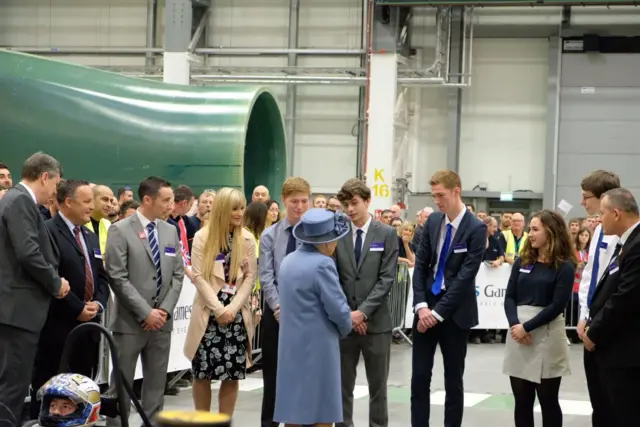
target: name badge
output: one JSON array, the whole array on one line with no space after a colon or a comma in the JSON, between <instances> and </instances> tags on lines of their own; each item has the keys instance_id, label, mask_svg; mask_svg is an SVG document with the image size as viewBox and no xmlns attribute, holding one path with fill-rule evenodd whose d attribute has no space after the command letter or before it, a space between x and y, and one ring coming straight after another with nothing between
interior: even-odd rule
<instances>
[{"instance_id":1,"label":"name badge","mask_svg":"<svg viewBox=\"0 0 640 427\"><path fill-rule=\"evenodd\" d=\"M222 292L231 295L235 295L236 291L236 287L228 284L225 284L222 289Z\"/></svg>"},{"instance_id":2,"label":"name badge","mask_svg":"<svg viewBox=\"0 0 640 427\"><path fill-rule=\"evenodd\" d=\"M604 250L606 251L608 247L608 243L604 241L603 240L600 244L600 245L599 249Z\"/></svg>"},{"instance_id":3,"label":"name badge","mask_svg":"<svg viewBox=\"0 0 640 427\"><path fill-rule=\"evenodd\" d=\"M224 263L225 261L225 255L223 254L218 254L216 258L216 262L219 263Z\"/></svg>"},{"instance_id":4,"label":"name badge","mask_svg":"<svg viewBox=\"0 0 640 427\"><path fill-rule=\"evenodd\" d=\"M165 256L174 257L176 256L176 249L173 247L165 247Z\"/></svg>"},{"instance_id":5,"label":"name badge","mask_svg":"<svg viewBox=\"0 0 640 427\"><path fill-rule=\"evenodd\" d=\"M466 244L455 244L453 247L453 252L456 253L466 253L468 250Z\"/></svg>"},{"instance_id":6,"label":"name badge","mask_svg":"<svg viewBox=\"0 0 640 427\"><path fill-rule=\"evenodd\" d=\"M522 273L528 274L532 272L533 266L524 266L520 268L519 272Z\"/></svg>"},{"instance_id":7,"label":"name badge","mask_svg":"<svg viewBox=\"0 0 640 427\"><path fill-rule=\"evenodd\" d=\"M609 273L610 275L615 273L619 271L619 266L618 264L614 262L609 267Z\"/></svg>"},{"instance_id":8,"label":"name badge","mask_svg":"<svg viewBox=\"0 0 640 427\"><path fill-rule=\"evenodd\" d=\"M383 251L384 249L384 242L372 242L370 246L370 251L374 252Z\"/></svg>"},{"instance_id":9,"label":"name badge","mask_svg":"<svg viewBox=\"0 0 640 427\"><path fill-rule=\"evenodd\" d=\"M93 253L94 251L94 257L98 259L102 259L103 258L99 248L94 248Z\"/></svg>"}]
</instances>

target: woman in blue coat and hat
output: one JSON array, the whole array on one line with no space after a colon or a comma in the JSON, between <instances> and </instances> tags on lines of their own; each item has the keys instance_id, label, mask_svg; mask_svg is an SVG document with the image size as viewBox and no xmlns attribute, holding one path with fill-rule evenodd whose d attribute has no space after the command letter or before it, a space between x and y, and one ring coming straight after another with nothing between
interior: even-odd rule
<instances>
[{"instance_id":1,"label":"woman in blue coat and hat","mask_svg":"<svg viewBox=\"0 0 640 427\"><path fill-rule=\"evenodd\" d=\"M286 256L281 265L277 279L280 299L280 324L277 377L277 388L274 420L287 426L314 425L318 427L330 426L343 421L341 382L341 371L339 341L352 330L351 310L339 281L333 256L338 240L350 233L349 221L344 215L323 209L309 209L293 229L293 236L302 243L297 250Z\"/></svg>"}]
</instances>

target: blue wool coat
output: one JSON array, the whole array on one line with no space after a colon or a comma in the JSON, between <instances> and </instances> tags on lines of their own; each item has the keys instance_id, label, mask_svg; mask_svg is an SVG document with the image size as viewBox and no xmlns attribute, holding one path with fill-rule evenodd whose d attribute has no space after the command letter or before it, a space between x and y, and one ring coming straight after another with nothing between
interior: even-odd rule
<instances>
[{"instance_id":1,"label":"blue wool coat","mask_svg":"<svg viewBox=\"0 0 640 427\"><path fill-rule=\"evenodd\" d=\"M280 302L280 323L277 376L277 388L274 420L281 423L309 425L317 423L337 423L343 421L341 383L341 370L339 340L352 331L351 311L341 287L334 260L320 253L311 245L303 244L283 260L277 278Z\"/></svg>"}]
</instances>

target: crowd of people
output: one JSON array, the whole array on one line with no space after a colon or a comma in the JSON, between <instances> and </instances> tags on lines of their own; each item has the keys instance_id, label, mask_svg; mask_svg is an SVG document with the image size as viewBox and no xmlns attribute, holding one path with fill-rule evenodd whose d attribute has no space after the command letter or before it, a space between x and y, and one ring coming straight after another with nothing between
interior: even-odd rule
<instances>
[{"instance_id":1,"label":"crowd of people","mask_svg":"<svg viewBox=\"0 0 640 427\"><path fill-rule=\"evenodd\" d=\"M640 217L635 199L612 172L596 171L582 180L582 203L589 218L567 221L556 211L546 210L531 215L527 222L521 213L503 214L501 221L462 202L460 177L452 170L437 171L429 181L435 207L418 211L415 225L405 219L397 204L373 217L370 213L371 191L362 180L349 179L333 197L314 196L306 179L292 176L284 182L278 203L264 186L255 187L249 204L239 189L206 190L196 198L189 186L173 186L162 177L147 177L137 187L137 202L131 187L122 187L115 196L108 186L62 177L62 165L51 156L37 152L23 163L20 182L14 186L8 166L0 163L0 185L4 185L0 208L0 419L19 426L25 396L31 386L33 403L38 401L38 390L56 373L66 336L77 325L107 316L125 378L132 383L139 357L143 360L142 407L150 418L164 408L174 311L184 283L196 289L183 352L192 365L194 409L212 410L212 381L219 381L218 411L233 415L240 385L252 365L253 335L261 324L263 394L260 425L352 427L356 371L362 355L369 388L369 425L388 427L387 379L389 373L393 325L388 295L396 282L399 262L413 267L413 333L411 393L411 425L417 427L429 426L432 371L437 346L441 348L445 370L445 426L462 426L464 406L464 376L467 345L478 322L475 278L482 262L498 268L504 262L512 265L504 306L510 329L506 333L503 372L509 376L515 400L515 426L532 427L534 402L537 394L545 427L562 426L559 392L562 377L571 374L564 315L574 298L578 307L575 341L584 343L584 369L593 408L593 426L630 426L635 422L638 345L627 329L638 325L634 310L639 294L636 257L640 257ZM92 378L98 366L99 337L88 335L72 353L70 371ZM118 416L106 419L109 426L121 424ZM30 417L43 416L35 403ZM107 394L115 392L113 372Z\"/></svg>"}]
</instances>

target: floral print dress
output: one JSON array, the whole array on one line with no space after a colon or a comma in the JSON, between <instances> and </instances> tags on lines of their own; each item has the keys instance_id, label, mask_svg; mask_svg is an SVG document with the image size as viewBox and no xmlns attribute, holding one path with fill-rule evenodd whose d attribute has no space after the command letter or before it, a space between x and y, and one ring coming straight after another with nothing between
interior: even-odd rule
<instances>
[{"instance_id":1,"label":"floral print dress","mask_svg":"<svg viewBox=\"0 0 640 427\"><path fill-rule=\"evenodd\" d=\"M192 371L196 379L215 380L240 380L246 378L246 355L248 336L243 320L241 312L238 312L233 322L225 326L219 325L213 313L211 313L207 328L192 362ZM225 282L229 283L229 272L231 261L231 249L224 254L224 268ZM225 306L229 305L235 296L221 290L217 296L220 302ZM230 248L233 236L230 235L228 247Z\"/></svg>"}]
</instances>

